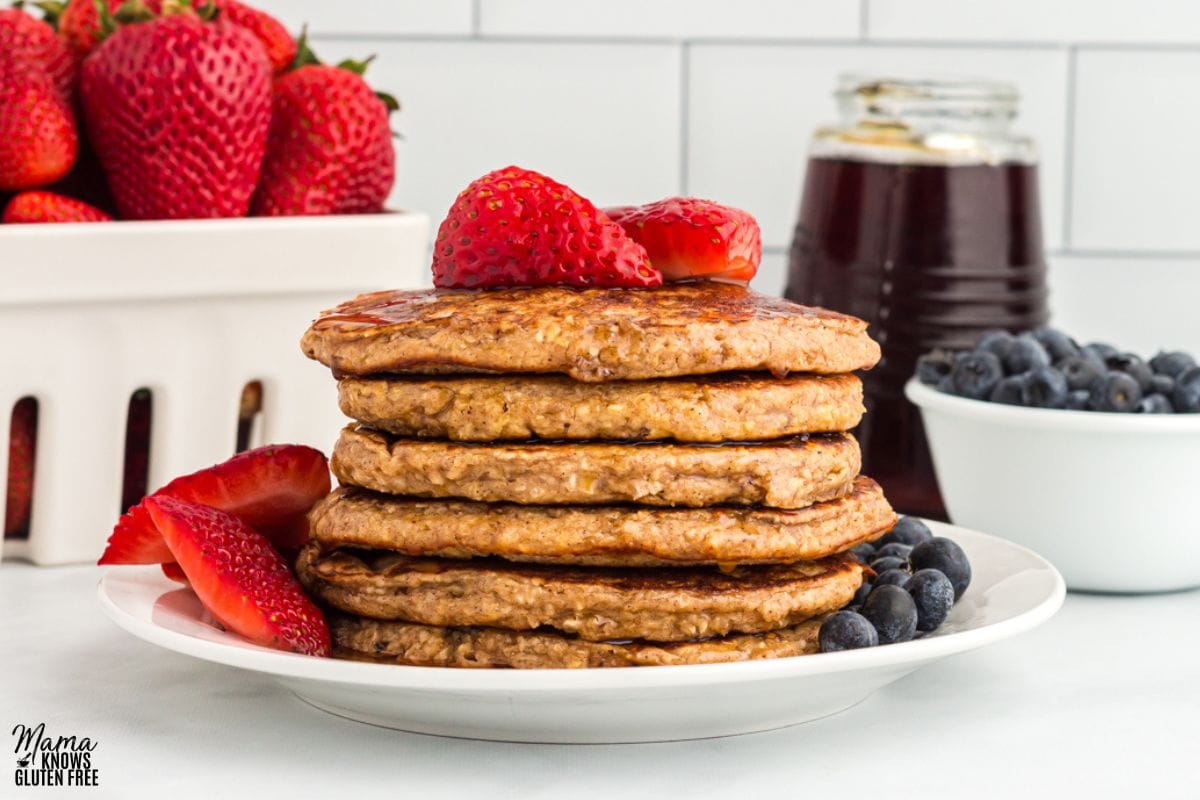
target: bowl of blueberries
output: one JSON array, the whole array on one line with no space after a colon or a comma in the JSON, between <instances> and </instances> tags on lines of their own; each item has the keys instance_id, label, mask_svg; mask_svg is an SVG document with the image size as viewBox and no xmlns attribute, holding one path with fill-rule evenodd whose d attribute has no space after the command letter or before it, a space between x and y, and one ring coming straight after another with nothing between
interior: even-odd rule
<instances>
[{"instance_id":1,"label":"bowl of blueberries","mask_svg":"<svg viewBox=\"0 0 1200 800\"><path fill-rule=\"evenodd\" d=\"M1047 327L1015 335L1001 330L987 331L968 352L933 351L919 358L916 376L906 385L906 397L920 408L943 500L953 523L999 535L1039 552L1058 567L1071 590L1130 593L1169 591L1200 586L1200 390L1200 366L1191 354L1168 350L1146 359L1104 343L1081 344L1058 329Z\"/></svg>"}]
</instances>

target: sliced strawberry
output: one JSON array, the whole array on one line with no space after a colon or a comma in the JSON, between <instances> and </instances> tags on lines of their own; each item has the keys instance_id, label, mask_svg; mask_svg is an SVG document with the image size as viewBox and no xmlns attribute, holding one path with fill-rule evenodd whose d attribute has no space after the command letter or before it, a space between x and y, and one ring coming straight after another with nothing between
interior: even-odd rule
<instances>
[{"instance_id":1,"label":"sliced strawberry","mask_svg":"<svg viewBox=\"0 0 1200 800\"><path fill-rule=\"evenodd\" d=\"M233 514L268 538L280 551L290 555L299 550L308 539L306 512L331 489L327 460L320 451L301 445L269 445L239 454L224 463L173 480L150 497L169 497L210 506ZM98 564L130 564L163 563L175 560L146 514L144 500L120 518Z\"/></svg>"},{"instance_id":2,"label":"sliced strawberry","mask_svg":"<svg viewBox=\"0 0 1200 800\"><path fill-rule=\"evenodd\" d=\"M222 625L260 645L309 655L328 656L330 652L330 633L323 615L307 596L281 556L268 540L237 517L217 509L164 496L156 496L144 501L148 515L167 543L199 599Z\"/></svg>"},{"instance_id":3,"label":"sliced strawberry","mask_svg":"<svg viewBox=\"0 0 1200 800\"><path fill-rule=\"evenodd\" d=\"M478 178L459 194L437 233L432 265L435 285L444 288L484 288L507 286L565 285L584 287L644 287L661 285L662 275L648 262L646 252L594 205L563 184L531 170L510 166Z\"/></svg>"},{"instance_id":4,"label":"sliced strawberry","mask_svg":"<svg viewBox=\"0 0 1200 800\"><path fill-rule=\"evenodd\" d=\"M143 503L133 507L118 519L99 564L149 564L174 562L174 557L147 514Z\"/></svg>"},{"instance_id":5,"label":"sliced strawberry","mask_svg":"<svg viewBox=\"0 0 1200 800\"><path fill-rule=\"evenodd\" d=\"M761 234L755 218L747 212L710 201L694 198L669 198L651 204L604 209L606 213L625 230L628 236L646 249L650 260L668 282L700 278L733 282L748 283L755 275L761 259Z\"/></svg>"},{"instance_id":6,"label":"sliced strawberry","mask_svg":"<svg viewBox=\"0 0 1200 800\"><path fill-rule=\"evenodd\" d=\"M187 576L177 562L172 561L161 565L163 575L174 581L185 584L189 583Z\"/></svg>"}]
</instances>

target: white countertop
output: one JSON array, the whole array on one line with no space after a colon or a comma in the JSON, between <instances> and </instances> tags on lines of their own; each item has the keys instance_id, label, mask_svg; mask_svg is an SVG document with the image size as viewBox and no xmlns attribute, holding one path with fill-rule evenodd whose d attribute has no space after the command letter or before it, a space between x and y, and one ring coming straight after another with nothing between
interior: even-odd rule
<instances>
[{"instance_id":1,"label":"white countertop","mask_svg":"<svg viewBox=\"0 0 1200 800\"><path fill-rule=\"evenodd\" d=\"M99 789L16 789L11 766L0 771L0 797L229 798L390 797L399 798L506 797L835 797L856 796L907 797L1200 797L1200 592L1141 597L1070 595L1056 618L1030 634L925 667L838 716L790 729L727 739L651 745L593 746L514 745L435 738L370 727L317 712L263 677L160 650L124 633L102 616L95 598L99 567L40 568L7 562L0 567L0 703L1 751L13 753L12 726L45 722L48 733L92 738Z\"/></svg>"}]
</instances>

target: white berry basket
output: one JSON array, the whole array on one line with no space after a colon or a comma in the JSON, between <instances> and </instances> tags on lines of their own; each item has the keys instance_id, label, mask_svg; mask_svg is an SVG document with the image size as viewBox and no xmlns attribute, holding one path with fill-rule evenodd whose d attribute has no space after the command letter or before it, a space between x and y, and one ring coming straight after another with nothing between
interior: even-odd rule
<instances>
[{"instance_id":1,"label":"white berry basket","mask_svg":"<svg viewBox=\"0 0 1200 800\"><path fill-rule=\"evenodd\" d=\"M53 564L96 560L119 512L125 454L125 427L131 396L143 387L152 393L152 422L149 438L148 488L152 490L174 477L223 460L234 454L242 390L250 381L262 382L262 403L249 443L301 442L327 451L342 423L330 373L301 355L298 340L316 313L362 291L427 285L428 216L400 211L375 215L262 219L201 220L0 227L0 485L7 475L9 414L20 398L31 396L38 402L37 447L28 538L4 540L3 556Z\"/></svg>"}]
</instances>

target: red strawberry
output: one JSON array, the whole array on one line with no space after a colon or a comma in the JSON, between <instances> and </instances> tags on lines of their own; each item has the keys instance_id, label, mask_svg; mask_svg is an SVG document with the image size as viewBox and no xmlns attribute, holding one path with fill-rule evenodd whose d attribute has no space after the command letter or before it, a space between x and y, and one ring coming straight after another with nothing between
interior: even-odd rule
<instances>
[{"instance_id":1,"label":"red strawberry","mask_svg":"<svg viewBox=\"0 0 1200 800\"><path fill-rule=\"evenodd\" d=\"M215 6L220 10L220 15L232 23L249 31L262 43L275 72L282 72L292 65L297 53L297 44L281 22L267 13L234 0L214 0Z\"/></svg>"},{"instance_id":2,"label":"red strawberry","mask_svg":"<svg viewBox=\"0 0 1200 800\"><path fill-rule=\"evenodd\" d=\"M15 191L39 187L60 179L69 171L78 154L78 138L71 106L52 82L50 76L40 68L0 58L0 191Z\"/></svg>"},{"instance_id":3,"label":"red strawberry","mask_svg":"<svg viewBox=\"0 0 1200 800\"><path fill-rule=\"evenodd\" d=\"M642 206L604 209L611 218L623 227L626 233L645 248L653 265L661 271L665 280L674 281L699 278L747 283L755 276L761 257L761 239L759 226L753 216L745 211L698 198L669 198Z\"/></svg>"},{"instance_id":4,"label":"red strawberry","mask_svg":"<svg viewBox=\"0 0 1200 800\"><path fill-rule=\"evenodd\" d=\"M199 599L223 626L263 646L315 656L328 656L331 648L330 633L322 613L306 595L284 560L268 540L237 517L216 509L168 497L154 497L147 500L146 507L149 517L167 543Z\"/></svg>"},{"instance_id":5,"label":"red strawberry","mask_svg":"<svg viewBox=\"0 0 1200 800\"><path fill-rule=\"evenodd\" d=\"M50 223L111 221L112 217L106 213L88 204L73 198L47 191L31 190L16 195L7 205L0 220L4 223Z\"/></svg>"},{"instance_id":6,"label":"red strawberry","mask_svg":"<svg viewBox=\"0 0 1200 800\"><path fill-rule=\"evenodd\" d=\"M22 537L27 532L30 518L36 449L36 435L38 412L37 402L31 397L21 399L13 408L10 424L7 484L5 501L4 538Z\"/></svg>"},{"instance_id":7,"label":"red strawberry","mask_svg":"<svg viewBox=\"0 0 1200 800\"><path fill-rule=\"evenodd\" d=\"M347 61L335 67L316 63L302 36L300 60L313 61L281 76L275 80L271 131L262 177L252 209L259 216L323 215L345 213L375 213L381 211L395 179L395 157L388 117L396 103L387 95L378 96L361 76L367 63Z\"/></svg>"},{"instance_id":8,"label":"red strawberry","mask_svg":"<svg viewBox=\"0 0 1200 800\"><path fill-rule=\"evenodd\" d=\"M58 32L74 54L77 60L81 61L97 47L101 39L101 25L97 8L96 0L68 0L57 17ZM115 13L125 0L105 0L109 13Z\"/></svg>"},{"instance_id":9,"label":"red strawberry","mask_svg":"<svg viewBox=\"0 0 1200 800\"><path fill-rule=\"evenodd\" d=\"M161 568L164 576L171 580L185 584L189 583L188 579L183 570L177 562L162 563Z\"/></svg>"},{"instance_id":10,"label":"red strawberry","mask_svg":"<svg viewBox=\"0 0 1200 800\"><path fill-rule=\"evenodd\" d=\"M221 18L210 23L191 13L178 13L120 27L87 58L82 69L80 89L90 137L107 177L121 218L139 219L245 216L259 176L270 123L270 66L263 47L252 34Z\"/></svg>"},{"instance_id":11,"label":"red strawberry","mask_svg":"<svg viewBox=\"0 0 1200 800\"><path fill-rule=\"evenodd\" d=\"M206 505L234 514L267 537L282 551L292 554L308 540L306 512L331 489L328 467L325 456L315 449L300 445L270 445L241 453L221 464L173 480L120 518L98 564L132 564L163 563L175 560L148 517L147 504L151 498L169 497Z\"/></svg>"},{"instance_id":12,"label":"red strawberry","mask_svg":"<svg viewBox=\"0 0 1200 800\"><path fill-rule=\"evenodd\" d=\"M249 31L263 44L274 70L278 72L290 66L296 56L296 43L282 23L270 15L235 0L214 0L214 7L232 23ZM81 61L100 43L102 36L102 25L96 6L96 0L69 0L59 13L57 19L59 34ZM162 0L144 0L143 4L146 10L155 15L161 13ZM127 0L106 0L110 14L115 14ZM195 7L203 6L204 2L196 2Z\"/></svg>"},{"instance_id":13,"label":"red strawberry","mask_svg":"<svg viewBox=\"0 0 1200 800\"><path fill-rule=\"evenodd\" d=\"M662 276L650 263L643 247L630 239L604 212L563 184L531 170L510 166L478 178L459 194L438 230L432 264L435 285L444 288L485 288L501 286L567 285L586 287L644 287L662 284Z\"/></svg>"},{"instance_id":14,"label":"red strawberry","mask_svg":"<svg viewBox=\"0 0 1200 800\"><path fill-rule=\"evenodd\" d=\"M74 82L76 63L66 45L49 24L30 15L17 8L0 9L0 58L39 68L49 74L54 84L65 97L70 98Z\"/></svg>"}]
</instances>

